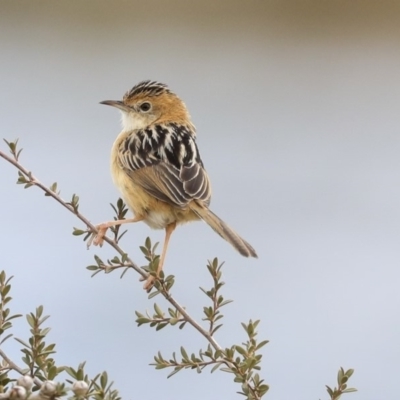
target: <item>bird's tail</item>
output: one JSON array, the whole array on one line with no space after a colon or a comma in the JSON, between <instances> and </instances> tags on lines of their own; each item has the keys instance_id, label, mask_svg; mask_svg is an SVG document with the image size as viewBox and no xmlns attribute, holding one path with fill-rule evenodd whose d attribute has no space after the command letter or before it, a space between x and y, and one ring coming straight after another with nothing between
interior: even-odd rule
<instances>
[{"instance_id":1,"label":"bird's tail","mask_svg":"<svg viewBox=\"0 0 400 400\"><path fill-rule=\"evenodd\" d=\"M192 202L190 206L191 210L200 218L206 222L210 227L224 239L228 242L242 255L246 257L258 257L253 247L247 242L242 238L213 212L207 208L194 202Z\"/></svg>"}]
</instances>

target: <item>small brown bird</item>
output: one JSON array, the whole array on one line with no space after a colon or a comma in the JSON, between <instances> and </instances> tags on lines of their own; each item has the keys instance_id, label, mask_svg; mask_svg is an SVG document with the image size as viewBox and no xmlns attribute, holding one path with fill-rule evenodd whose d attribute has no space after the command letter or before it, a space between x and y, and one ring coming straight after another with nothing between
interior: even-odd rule
<instances>
[{"instance_id":1,"label":"small brown bird","mask_svg":"<svg viewBox=\"0 0 400 400\"><path fill-rule=\"evenodd\" d=\"M109 222L99 225L99 232L93 243L97 245L102 243L105 233L109 227L126 223L143 221L155 229L166 229L165 240L158 268L158 273L162 270L171 234L178 224L196 220L203 220L245 257L258 257L252 246L243 239L224 222L209 209L211 194L210 182L199 153L196 143L196 131L186 107L182 100L164 84L148 80L139 83L125 94L122 101L107 100L100 103L118 108L122 113L122 131L113 144L111 155L111 170L114 182L121 192L123 198L134 214L134 218ZM147 290L152 287L154 279L150 276L143 287Z\"/></svg>"}]
</instances>

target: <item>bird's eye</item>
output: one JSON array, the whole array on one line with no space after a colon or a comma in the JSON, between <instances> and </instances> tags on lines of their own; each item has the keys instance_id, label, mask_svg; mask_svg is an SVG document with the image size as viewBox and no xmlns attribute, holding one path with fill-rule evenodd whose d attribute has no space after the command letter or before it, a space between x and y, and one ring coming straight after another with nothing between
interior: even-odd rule
<instances>
[{"instance_id":1,"label":"bird's eye","mask_svg":"<svg viewBox=\"0 0 400 400\"><path fill-rule=\"evenodd\" d=\"M152 106L151 107L151 103L147 102L143 102L145 103L142 103L139 107L141 111L146 112L150 111Z\"/></svg>"}]
</instances>

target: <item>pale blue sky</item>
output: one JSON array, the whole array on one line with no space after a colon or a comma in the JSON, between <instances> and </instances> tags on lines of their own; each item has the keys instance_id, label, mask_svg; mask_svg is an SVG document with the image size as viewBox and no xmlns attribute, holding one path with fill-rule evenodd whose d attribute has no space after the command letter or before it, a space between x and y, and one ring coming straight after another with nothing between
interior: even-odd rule
<instances>
[{"instance_id":1,"label":"pale blue sky","mask_svg":"<svg viewBox=\"0 0 400 400\"><path fill-rule=\"evenodd\" d=\"M399 121L400 79L400 3L393 1L210 1L21 1L1 1L0 22L0 137L19 138L24 149L21 162L47 184L57 181L64 197L77 193L81 198L81 209L95 224L111 218L109 203L119 198L109 173L109 151L120 128L118 112L97 104L102 100L119 98L138 81L151 78L168 84L187 104L198 131L198 144L215 192L210 207L249 241L259 253L259 260L244 259L204 224L196 223L182 227L173 235L165 269L176 276L175 297L199 319L206 299L197 288L211 285L205 269L206 260L216 256L225 261L225 297L235 299L225 310L226 326L216 334L223 347L246 339L239 322L261 318L259 337L271 341L265 348L262 375L272 388L266 399L326 399L324 384L334 384L338 367L355 368L353 383L360 391L347 397L354 400L397 399L400 364L400 244L400 134ZM105 258L115 255L109 248L87 250L81 239L71 236L72 226L81 226L73 217L35 188L25 191L15 184L17 172L2 160L0 166L2 269L15 276L12 309L25 314L41 303L50 315L51 340L58 342L58 363L75 365L86 359L91 373L107 369L124 399L234 399L239 388L228 374L184 371L167 381L167 371L156 371L148 365L159 349L166 357L183 345L194 352L206 343L189 327L182 331L170 327L158 333L146 327L136 328L134 310L153 309L133 272L120 281L118 274L91 278L85 266L92 263L95 252ZM130 227L122 245L141 266L144 262L138 247L148 235L160 241L164 234L139 223ZM15 334L26 338L27 328L18 322ZM20 354L8 344L6 349L17 362Z\"/></svg>"}]
</instances>

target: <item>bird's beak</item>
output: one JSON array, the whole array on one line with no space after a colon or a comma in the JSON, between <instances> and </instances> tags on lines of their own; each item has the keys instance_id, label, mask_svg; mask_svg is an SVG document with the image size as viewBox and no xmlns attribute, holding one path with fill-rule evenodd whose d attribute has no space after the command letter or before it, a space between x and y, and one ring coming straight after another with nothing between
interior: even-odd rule
<instances>
[{"instance_id":1,"label":"bird's beak","mask_svg":"<svg viewBox=\"0 0 400 400\"><path fill-rule=\"evenodd\" d=\"M104 100L106 101L101 101L100 104L102 104L112 106L117 108L123 111L127 112L132 110L131 108L121 101L109 100Z\"/></svg>"}]
</instances>

